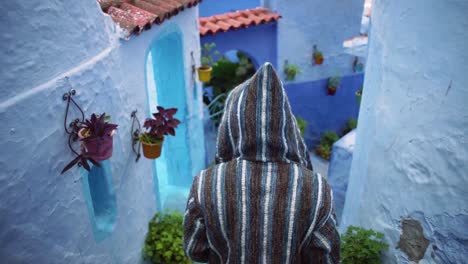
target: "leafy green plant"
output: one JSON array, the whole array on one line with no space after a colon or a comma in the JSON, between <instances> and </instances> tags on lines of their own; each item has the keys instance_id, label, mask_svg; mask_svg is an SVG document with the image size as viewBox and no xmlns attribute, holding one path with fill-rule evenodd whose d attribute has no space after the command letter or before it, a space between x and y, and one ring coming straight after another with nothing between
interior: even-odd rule
<instances>
[{"instance_id":1,"label":"leafy green plant","mask_svg":"<svg viewBox=\"0 0 468 264\"><path fill-rule=\"evenodd\" d=\"M184 252L183 243L183 215L174 211L163 213L157 213L151 220L149 224L149 229L145 241L145 245L143 249L143 259L150 259L152 263L178 264L191 263L191 262Z\"/></svg>"},{"instance_id":2,"label":"leafy green plant","mask_svg":"<svg viewBox=\"0 0 468 264\"><path fill-rule=\"evenodd\" d=\"M339 138L337 134L333 131L327 131L322 134L321 143L317 146L316 151L317 155L327 160L330 160L332 148L332 146L335 142L339 140Z\"/></svg>"},{"instance_id":3,"label":"leafy green plant","mask_svg":"<svg viewBox=\"0 0 468 264\"><path fill-rule=\"evenodd\" d=\"M366 229L359 227L353 226L349 226L346 232L342 237L341 252L342 264L378 264L382 263L380 259L381 252L389 247L384 241L384 234L375 231L370 229Z\"/></svg>"},{"instance_id":4,"label":"leafy green plant","mask_svg":"<svg viewBox=\"0 0 468 264\"><path fill-rule=\"evenodd\" d=\"M306 121L302 118L299 116L295 116L297 123L298 127L300 131L301 136L304 137L305 133L305 130L307 126L307 121Z\"/></svg>"},{"instance_id":5,"label":"leafy green plant","mask_svg":"<svg viewBox=\"0 0 468 264\"><path fill-rule=\"evenodd\" d=\"M216 46L216 44L214 43L206 43L202 46L201 53L201 60L202 66L206 68L210 67L213 63L213 56L217 55L220 53L218 51L214 50L213 50Z\"/></svg>"},{"instance_id":6,"label":"leafy green plant","mask_svg":"<svg viewBox=\"0 0 468 264\"><path fill-rule=\"evenodd\" d=\"M294 80L297 74L301 74L301 70L300 70L299 66L298 66L294 64L290 64L286 63L284 67L284 72L286 75L286 79L287 81L291 81Z\"/></svg>"},{"instance_id":7,"label":"leafy green plant","mask_svg":"<svg viewBox=\"0 0 468 264\"><path fill-rule=\"evenodd\" d=\"M211 119L216 126L219 125L227 96L231 90L252 76L255 72L254 66L250 58L245 54L241 52L237 52L237 56L240 62L232 62L223 56L213 64L213 68L211 81L206 86L212 86L213 92L212 99L207 96L204 96L204 100L205 104L209 105L209 110Z\"/></svg>"},{"instance_id":8,"label":"leafy green plant","mask_svg":"<svg viewBox=\"0 0 468 264\"><path fill-rule=\"evenodd\" d=\"M352 130L357 128L357 120L354 118L350 118L346 123L345 127L344 127L342 135L346 135L348 133Z\"/></svg>"}]
</instances>

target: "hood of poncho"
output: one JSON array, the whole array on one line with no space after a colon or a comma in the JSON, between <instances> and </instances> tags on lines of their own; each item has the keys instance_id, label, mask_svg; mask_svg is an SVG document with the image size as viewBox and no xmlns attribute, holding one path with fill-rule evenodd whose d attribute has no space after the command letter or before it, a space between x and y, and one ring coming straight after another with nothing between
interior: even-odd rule
<instances>
[{"instance_id":1,"label":"hood of poncho","mask_svg":"<svg viewBox=\"0 0 468 264\"><path fill-rule=\"evenodd\" d=\"M266 63L249 79L231 91L226 101L224 112L218 131L216 162L220 163L239 158L251 161L270 162L295 162L312 170L312 166L307 148L301 136L294 116L291 111L290 104L282 84L273 67L270 63Z\"/></svg>"}]
</instances>

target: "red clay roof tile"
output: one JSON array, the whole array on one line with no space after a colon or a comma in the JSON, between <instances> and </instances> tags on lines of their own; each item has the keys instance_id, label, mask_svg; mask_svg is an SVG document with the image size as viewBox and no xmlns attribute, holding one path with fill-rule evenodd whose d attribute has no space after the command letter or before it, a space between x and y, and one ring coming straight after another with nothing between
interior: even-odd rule
<instances>
[{"instance_id":1,"label":"red clay roof tile","mask_svg":"<svg viewBox=\"0 0 468 264\"><path fill-rule=\"evenodd\" d=\"M195 6L203 0L97 0L104 12L110 15L114 22L116 22L120 26L131 33L135 33L137 34L144 30L149 29L153 23L160 24L171 17L176 15L185 9Z\"/></svg>"},{"instance_id":2,"label":"red clay roof tile","mask_svg":"<svg viewBox=\"0 0 468 264\"><path fill-rule=\"evenodd\" d=\"M222 14L216 15L209 17L203 17L199 18L199 27L200 35L203 36L210 34L214 35L220 32L225 32L231 30L235 30L241 28L246 28L253 25L266 24L266 23L275 22L281 18L279 14L272 12L265 8L257 8L251 9L238 11Z\"/></svg>"}]
</instances>

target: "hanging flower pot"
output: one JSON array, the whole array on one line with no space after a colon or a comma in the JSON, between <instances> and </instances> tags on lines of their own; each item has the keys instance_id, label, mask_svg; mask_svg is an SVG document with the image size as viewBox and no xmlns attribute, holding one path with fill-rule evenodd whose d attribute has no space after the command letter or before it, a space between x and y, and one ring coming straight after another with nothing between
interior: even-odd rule
<instances>
[{"instance_id":1,"label":"hanging flower pot","mask_svg":"<svg viewBox=\"0 0 468 264\"><path fill-rule=\"evenodd\" d=\"M341 77L337 76L336 76L329 78L329 79L327 87L327 94L332 96L335 95L338 88L341 82Z\"/></svg>"},{"instance_id":2,"label":"hanging flower pot","mask_svg":"<svg viewBox=\"0 0 468 264\"><path fill-rule=\"evenodd\" d=\"M159 157L160 157L163 143L164 141L164 137L161 139L159 143L150 143L146 142L150 140L146 139L145 141L144 137L140 137L140 140L142 144L143 148L143 154L146 158L151 159L155 159ZM145 134L147 137L151 137L146 133Z\"/></svg>"},{"instance_id":3,"label":"hanging flower pot","mask_svg":"<svg viewBox=\"0 0 468 264\"><path fill-rule=\"evenodd\" d=\"M330 86L330 84L327 88L327 93L328 95L332 95L332 96L336 94L337 87L333 86Z\"/></svg>"},{"instance_id":4,"label":"hanging flower pot","mask_svg":"<svg viewBox=\"0 0 468 264\"><path fill-rule=\"evenodd\" d=\"M313 53L313 57L314 63L315 65L319 65L323 64L324 60L323 53L317 49L316 45L314 45L313 50L314 50Z\"/></svg>"},{"instance_id":5,"label":"hanging flower pot","mask_svg":"<svg viewBox=\"0 0 468 264\"><path fill-rule=\"evenodd\" d=\"M78 133L79 138L82 140L81 147L81 151L84 156L92 158L97 161L101 161L109 159L112 155L113 149L113 136L116 130L113 130L110 134L99 137L95 137L89 136L89 129L83 127Z\"/></svg>"},{"instance_id":6,"label":"hanging flower pot","mask_svg":"<svg viewBox=\"0 0 468 264\"><path fill-rule=\"evenodd\" d=\"M81 143L81 153L76 153L77 157L67 164L62 171L62 174L70 169L77 164L81 164L86 170L90 171L91 167L89 166L88 161L92 163L95 166L100 167L98 161L109 159L112 155L113 147L113 136L118 125L105 122L109 117L104 113L101 115L97 115L93 113L90 119L86 119L85 122L79 124L80 128L77 133Z\"/></svg>"},{"instance_id":7,"label":"hanging flower pot","mask_svg":"<svg viewBox=\"0 0 468 264\"><path fill-rule=\"evenodd\" d=\"M211 75L212 69L211 65L213 64L213 56L218 54L218 51L214 50L215 51L212 50L216 47L216 43L205 43L202 48L201 51L201 62L202 66L197 68L198 72L199 80L202 82L209 82L211 79Z\"/></svg>"},{"instance_id":8,"label":"hanging flower pot","mask_svg":"<svg viewBox=\"0 0 468 264\"><path fill-rule=\"evenodd\" d=\"M200 82L209 82L211 79L212 67L208 66L201 66L203 67L198 67L198 69L197 69Z\"/></svg>"},{"instance_id":9,"label":"hanging flower pot","mask_svg":"<svg viewBox=\"0 0 468 264\"><path fill-rule=\"evenodd\" d=\"M153 114L153 118L147 118L144 123L143 127L147 129L147 132L140 134L139 139L142 144L143 148L143 153L146 158L151 159L155 159L160 157L165 135L170 135L175 136L175 128L181 123L179 119L173 118L178 109L174 108L164 109L162 106L157 106L158 112Z\"/></svg>"}]
</instances>

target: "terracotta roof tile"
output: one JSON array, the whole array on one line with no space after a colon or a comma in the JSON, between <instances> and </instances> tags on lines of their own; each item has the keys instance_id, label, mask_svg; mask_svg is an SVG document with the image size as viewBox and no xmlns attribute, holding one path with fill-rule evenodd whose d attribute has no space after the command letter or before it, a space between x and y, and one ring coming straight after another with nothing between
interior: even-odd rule
<instances>
[{"instance_id":1,"label":"terracotta roof tile","mask_svg":"<svg viewBox=\"0 0 468 264\"><path fill-rule=\"evenodd\" d=\"M216 15L209 17L203 17L199 18L199 25L200 35L204 36L209 34L214 35L220 32L226 32L230 30L235 30L241 28L246 28L250 26L255 26L268 23L275 22L282 17L278 14L273 12L265 8L257 8L251 9L238 11L222 14Z\"/></svg>"},{"instance_id":2,"label":"terracotta roof tile","mask_svg":"<svg viewBox=\"0 0 468 264\"><path fill-rule=\"evenodd\" d=\"M153 23L160 24L171 17L176 15L185 9L195 6L203 0L97 0L104 12L110 15L114 22L116 22L120 26L131 33L135 33L137 34L144 30L149 29Z\"/></svg>"}]
</instances>

